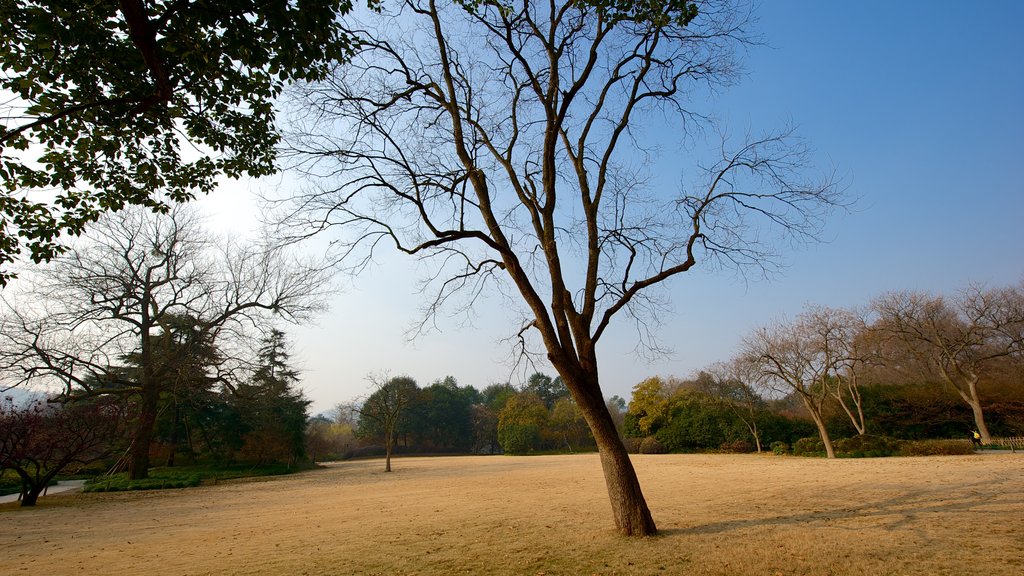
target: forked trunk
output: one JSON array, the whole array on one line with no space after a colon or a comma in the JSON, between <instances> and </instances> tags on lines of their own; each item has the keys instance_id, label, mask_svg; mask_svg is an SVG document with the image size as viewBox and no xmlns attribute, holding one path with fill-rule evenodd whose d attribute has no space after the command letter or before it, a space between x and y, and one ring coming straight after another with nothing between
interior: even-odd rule
<instances>
[{"instance_id":1,"label":"forked trunk","mask_svg":"<svg viewBox=\"0 0 1024 576\"><path fill-rule=\"evenodd\" d=\"M575 386L574 396L594 436L598 447L607 489L617 530L625 536L649 536L657 533L657 529L642 492L636 473L629 456L616 430L613 420L601 395L597 382L582 386Z\"/></svg>"},{"instance_id":2,"label":"forked trunk","mask_svg":"<svg viewBox=\"0 0 1024 576\"><path fill-rule=\"evenodd\" d=\"M36 506L38 498L43 491L43 487L37 487L33 486L27 491L22 494L20 506L27 507Z\"/></svg>"}]
</instances>

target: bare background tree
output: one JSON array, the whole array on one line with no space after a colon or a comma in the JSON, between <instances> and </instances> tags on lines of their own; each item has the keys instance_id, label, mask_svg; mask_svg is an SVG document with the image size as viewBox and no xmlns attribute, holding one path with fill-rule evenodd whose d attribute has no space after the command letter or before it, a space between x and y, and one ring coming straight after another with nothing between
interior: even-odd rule
<instances>
[{"instance_id":1,"label":"bare background tree","mask_svg":"<svg viewBox=\"0 0 1024 576\"><path fill-rule=\"evenodd\" d=\"M647 161L657 156L653 146L645 145L644 125L670 123L685 141L707 127L701 94L730 84L738 72L734 51L748 41L749 7L729 0L618 3L580 2L473 4L412 0L390 3L359 32L361 51L327 81L309 86L297 98L291 145L293 165L311 177L309 189L295 199L290 228L296 238L338 228L332 240L339 267L358 273L384 244L435 261L423 328L439 310L469 306L492 283L508 288L524 307L517 339L524 354L536 337L585 417L598 445L616 527L626 535L654 534L656 527L601 391L597 345L618 315L634 319L646 347L658 348L650 331L666 304L658 286L700 264L768 268L778 254L775 241L814 240L826 215L843 201L831 178L806 179L809 155L790 131L721 144L717 154L681 192L655 187Z\"/></svg>"},{"instance_id":2,"label":"bare background tree","mask_svg":"<svg viewBox=\"0 0 1024 576\"><path fill-rule=\"evenodd\" d=\"M835 458L835 452L826 426L825 411L827 399L837 396L836 386L842 386L840 372L850 364L850 345L855 327L848 311L822 307L811 307L791 322L781 322L771 326L757 329L743 341L741 357L756 371L759 385L771 392L784 395L795 394L803 403L816 426L828 457Z\"/></svg>"},{"instance_id":3,"label":"bare background tree","mask_svg":"<svg viewBox=\"0 0 1024 576\"><path fill-rule=\"evenodd\" d=\"M702 373L707 376L699 381L701 390L723 402L745 425L754 440L756 450L759 454L763 450L758 420L767 407L764 399L752 386L757 379L755 366L738 358L726 363L720 363L711 367L710 373Z\"/></svg>"},{"instance_id":4,"label":"bare background tree","mask_svg":"<svg viewBox=\"0 0 1024 576\"><path fill-rule=\"evenodd\" d=\"M915 355L936 372L944 383L953 389L972 410L976 427L986 445L992 441L984 415L981 387L1010 361L1024 356L1024 284L1007 288L987 289L973 285L952 299L919 292L898 292L887 294L875 299L873 306L879 317L875 329L900 340Z\"/></svg>"},{"instance_id":5,"label":"bare background tree","mask_svg":"<svg viewBox=\"0 0 1024 576\"><path fill-rule=\"evenodd\" d=\"M106 216L66 254L21 280L22 292L4 295L0 363L7 386L38 384L53 389L63 389L63 396L118 396L138 400L128 470L133 479L148 477L150 447L160 396L181 384L180 375L224 382L217 371L228 370L246 358L246 339L256 330L269 328L271 315L288 320L303 319L320 308L328 274L286 256L279 247L218 242L204 231L193 213L182 208L163 216L139 207ZM198 357L205 357L205 365L195 366Z\"/></svg>"},{"instance_id":6,"label":"bare background tree","mask_svg":"<svg viewBox=\"0 0 1024 576\"><path fill-rule=\"evenodd\" d=\"M0 473L6 468L16 471L22 485L20 496L21 506L34 506L38 498L58 474L76 472L79 468L108 455L121 422L117 406L111 402L83 402L64 405L37 400L25 406L17 406L10 397L0 400Z\"/></svg>"}]
</instances>

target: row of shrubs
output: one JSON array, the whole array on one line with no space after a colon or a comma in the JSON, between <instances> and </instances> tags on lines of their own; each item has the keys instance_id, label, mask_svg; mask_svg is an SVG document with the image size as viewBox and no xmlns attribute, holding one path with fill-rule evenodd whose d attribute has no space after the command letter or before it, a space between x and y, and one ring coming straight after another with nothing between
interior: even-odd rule
<instances>
[{"instance_id":1,"label":"row of shrubs","mask_svg":"<svg viewBox=\"0 0 1024 576\"><path fill-rule=\"evenodd\" d=\"M628 437L623 440L625 446L628 452L632 454L663 454L672 452L659 441L657 437L653 436L643 437ZM743 440L722 443L716 451L726 453L748 453L755 452L756 448L753 443ZM701 450L701 452L706 452L709 450Z\"/></svg>"},{"instance_id":2,"label":"row of shrubs","mask_svg":"<svg viewBox=\"0 0 1024 576\"><path fill-rule=\"evenodd\" d=\"M151 490L195 487L204 483L215 484L221 481L234 479L287 474L302 469L308 468L313 465L297 467L284 464L272 464L261 466L234 465L230 466L203 465L175 467L158 467L150 470L149 478L140 480L131 480L126 473L106 474L97 476L87 481L84 487L84 492L109 492L135 490Z\"/></svg>"},{"instance_id":3,"label":"row of shrubs","mask_svg":"<svg viewBox=\"0 0 1024 576\"><path fill-rule=\"evenodd\" d=\"M860 435L852 437L840 439L833 442L833 448L837 457L851 458L897 456L965 455L974 453L974 448L970 441L958 439L948 440L901 440L885 436L867 435ZM799 456L824 456L826 452L823 442L817 437L807 437L794 442L791 454ZM773 443L772 450L777 453L787 453L786 446Z\"/></svg>"},{"instance_id":4,"label":"row of shrubs","mask_svg":"<svg viewBox=\"0 0 1024 576\"><path fill-rule=\"evenodd\" d=\"M833 447L837 457L850 458L900 456L960 455L973 454L974 448L968 440L902 440L884 436L860 435L833 441ZM786 443L781 441L773 442L768 449L776 455L792 454L798 456L825 456L826 452L822 440L817 437L808 437L797 440L791 447ZM642 438L626 438L624 442L628 452L635 454L661 454L669 452L655 436ZM717 451L725 453L747 453L755 451L755 445L746 441L735 441L722 444Z\"/></svg>"}]
</instances>

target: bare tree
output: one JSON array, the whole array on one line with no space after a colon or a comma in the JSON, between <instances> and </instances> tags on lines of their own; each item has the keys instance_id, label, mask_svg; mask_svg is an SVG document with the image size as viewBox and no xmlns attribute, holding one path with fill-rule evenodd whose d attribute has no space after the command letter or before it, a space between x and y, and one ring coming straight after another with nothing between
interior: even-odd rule
<instances>
[{"instance_id":1,"label":"bare tree","mask_svg":"<svg viewBox=\"0 0 1024 576\"><path fill-rule=\"evenodd\" d=\"M408 406L415 397L418 389L414 379L407 377L388 378L381 376L370 376L370 380L374 388L370 396L357 408L360 420L359 426L361 434L378 435L384 439L386 459L385 472L391 472L391 458L398 426Z\"/></svg>"},{"instance_id":2,"label":"bare tree","mask_svg":"<svg viewBox=\"0 0 1024 576\"><path fill-rule=\"evenodd\" d=\"M881 361L877 351L872 347L868 329L862 313L853 311L833 310L832 322L835 322L838 334L834 344L842 348L836 352L841 358L837 364L837 368L830 392L840 406L847 415L859 435L866 435L867 427L860 390L861 378L865 370Z\"/></svg>"},{"instance_id":3,"label":"bare tree","mask_svg":"<svg viewBox=\"0 0 1024 576\"><path fill-rule=\"evenodd\" d=\"M267 326L270 313L289 320L303 319L319 308L327 274L312 267L306 268L274 246L241 246L228 242L218 244L202 230L196 218L183 208L161 216L139 207L105 217L67 253L23 280L26 293L5 297L2 327L5 338L0 347L0 363L10 386L38 382L63 389L64 396L120 396L138 401L128 469L133 479L148 476L150 446L161 394L174 386L176 376L198 353L197 346L224 349L257 326ZM243 350L230 350L206 369L230 369L226 360L244 358ZM190 325L187 340L169 337L184 317ZM209 373L206 378L227 383L223 374Z\"/></svg>"},{"instance_id":4,"label":"bare tree","mask_svg":"<svg viewBox=\"0 0 1024 576\"><path fill-rule=\"evenodd\" d=\"M741 358L754 369L760 385L771 391L782 394L796 394L804 404L816 426L829 458L834 458L835 454L825 422L824 414L827 400L835 395L834 387L840 379L839 373L849 362L849 343L851 338L849 313L842 310L820 307L811 307L790 323L778 323L772 326L760 328L743 340Z\"/></svg>"},{"instance_id":5,"label":"bare tree","mask_svg":"<svg viewBox=\"0 0 1024 576\"><path fill-rule=\"evenodd\" d=\"M86 402L63 405L38 401L22 407L16 406L11 397L0 400L0 469L13 469L22 481L21 506L34 506L38 498L57 475L63 472L74 472L76 468L86 465L108 455L120 423L116 407L109 403Z\"/></svg>"},{"instance_id":6,"label":"bare tree","mask_svg":"<svg viewBox=\"0 0 1024 576\"><path fill-rule=\"evenodd\" d=\"M435 261L432 293L422 327L444 304L469 306L489 284L507 282L523 306L523 322L515 337L524 353L535 337L572 395L596 438L617 529L630 536L657 532L634 470L601 394L597 345L618 316L633 317L644 345L657 347L649 329L664 306L657 287L702 263L768 267L776 254L773 239L812 240L826 213L841 202L832 180L813 181L803 178L809 157L790 131L754 138L734 146L725 141L693 185L678 194L656 188L646 167L657 151L645 144L644 123L670 123L684 140L706 126L693 95L726 85L736 77L735 48L747 42L748 11L730 0L652 2L583 2L439 3L432 0L405 0L364 27L359 54L328 81L308 87L300 96L291 143L294 165L311 176L311 188L297 198L292 222L303 235L338 227L334 240L340 265L357 273L383 244Z\"/></svg>"},{"instance_id":7,"label":"bare tree","mask_svg":"<svg viewBox=\"0 0 1024 576\"><path fill-rule=\"evenodd\" d=\"M973 285L952 298L917 292L895 292L880 296L872 304L879 317L874 328L897 338L935 371L944 383L951 387L972 410L977 430L986 444L992 441L985 419L980 387L1000 369L1001 362L1024 356L1024 285L993 290Z\"/></svg>"},{"instance_id":8,"label":"bare tree","mask_svg":"<svg viewBox=\"0 0 1024 576\"><path fill-rule=\"evenodd\" d=\"M758 379L753 365L738 358L726 363L718 364L712 367L710 373L699 375L697 381L701 390L723 402L747 428L755 442L756 452L762 452L761 432L759 426L760 417L766 410L766 401L754 388L752 384Z\"/></svg>"}]
</instances>

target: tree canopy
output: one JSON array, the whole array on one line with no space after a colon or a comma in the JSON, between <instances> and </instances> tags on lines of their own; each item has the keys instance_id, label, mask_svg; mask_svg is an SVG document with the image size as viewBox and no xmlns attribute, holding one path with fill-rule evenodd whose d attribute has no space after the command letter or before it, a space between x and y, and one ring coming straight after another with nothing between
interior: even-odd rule
<instances>
[{"instance_id":1,"label":"tree canopy","mask_svg":"<svg viewBox=\"0 0 1024 576\"><path fill-rule=\"evenodd\" d=\"M49 259L62 249L61 233L78 234L103 212L137 204L165 210L169 200L181 201L213 189L219 177L263 176L274 172L277 136L274 101L288 82L321 80L333 63L347 56L354 45L337 18L351 9L351 0L131 0L82 3L70 0L0 0L0 193L0 286L12 276L8 265L22 253L37 262Z\"/></svg>"}]
</instances>

